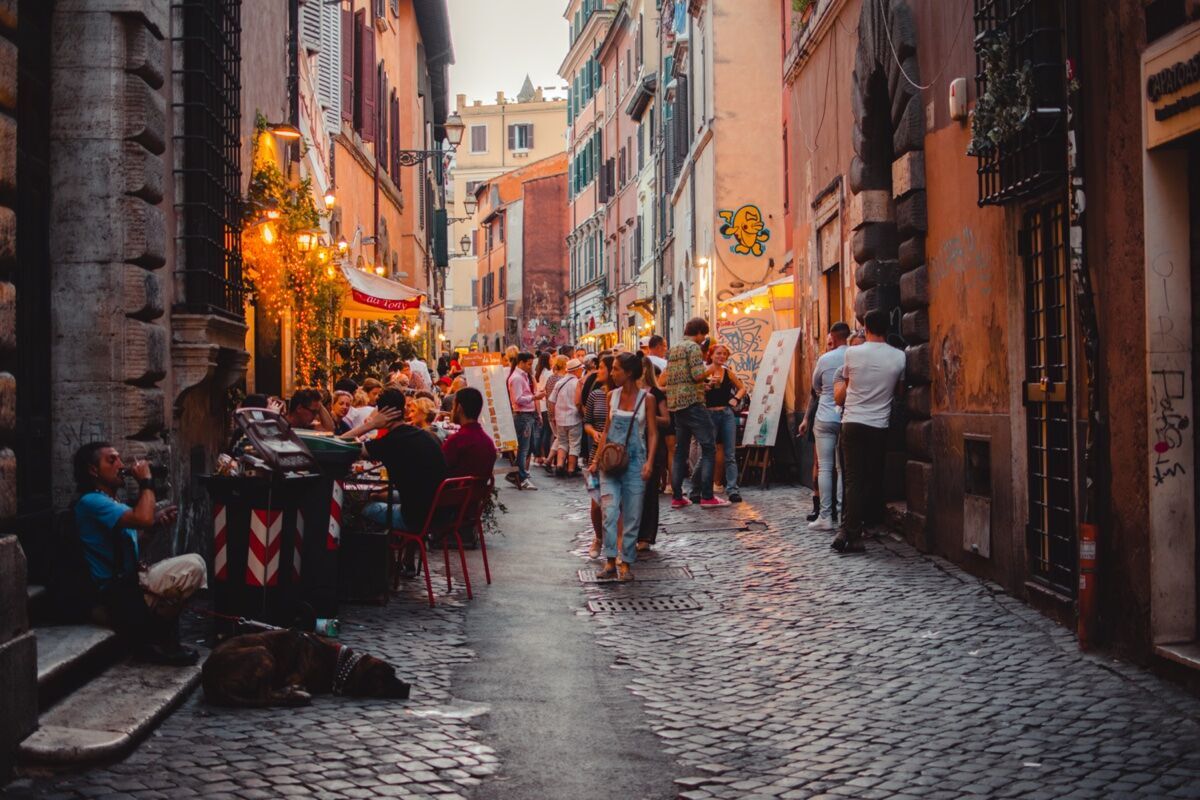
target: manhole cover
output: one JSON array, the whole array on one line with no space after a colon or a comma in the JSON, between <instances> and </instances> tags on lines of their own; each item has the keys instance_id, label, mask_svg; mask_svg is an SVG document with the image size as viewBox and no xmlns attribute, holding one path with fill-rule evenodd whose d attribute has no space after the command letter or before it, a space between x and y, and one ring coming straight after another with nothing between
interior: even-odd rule
<instances>
[{"instance_id":1,"label":"manhole cover","mask_svg":"<svg viewBox=\"0 0 1200 800\"><path fill-rule=\"evenodd\" d=\"M649 612L700 610L702 606L697 600L687 595L680 596L668 596L633 598L607 599L595 599L588 602L588 609L593 613Z\"/></svg>"},{"instance_id":2,"label":"manhole cover","mask_svg":"<svg viewBox=\"0 0 1200 800\"><path fill-rule=\"evenodd\" d=\"M691 571L686 567L662 567L636 566L634 570L635 582L678 580L692 579L694 577ZM609 582L609 581L598 581L595 568L577 570L580 582L588 583Z\"/></svg>"}]
</instances>

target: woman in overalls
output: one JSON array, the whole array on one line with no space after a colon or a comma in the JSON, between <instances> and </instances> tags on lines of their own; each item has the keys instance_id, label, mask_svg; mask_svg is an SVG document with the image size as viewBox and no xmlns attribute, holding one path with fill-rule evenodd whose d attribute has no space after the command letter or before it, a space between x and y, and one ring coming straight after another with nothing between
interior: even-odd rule
<instances>
[{"instance_id":1,"label":"woman in overalls","mask_svg":"<svg viewBox=\"0 0 1200 800\"><path fill-rule=\"evenodd\" d=\"M633 579L630 566L636 559L636 542L646 485L653 469L647 453L656 451L658 434L656 425L647 426L646 419L655 419L657 414L655 397L637 385L643 369L642 360L636 354L624 353L617 357L611 369L610 378L615 388L609 396L609 419L597 448L602 452L608 443L624 446L628 457L627 466L618 474L600 473L601 508L603 513L605 566L597 575L597 579L629 581ZM618 547L619 523L624 532ZM594 460L588 470L595 470L599 467Z\"/></svg>"}]
</instances>

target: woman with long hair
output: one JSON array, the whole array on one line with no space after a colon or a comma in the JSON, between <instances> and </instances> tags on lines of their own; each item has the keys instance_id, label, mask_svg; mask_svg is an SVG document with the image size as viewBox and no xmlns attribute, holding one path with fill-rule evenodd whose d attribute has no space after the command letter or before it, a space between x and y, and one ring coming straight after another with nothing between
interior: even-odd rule
<instances>
[{"instance_id":1,"label":"woman with long hair","mask_svg":"<svg viewBox=\"0 0 1200 800\"><path fill-rule=\"evenodd\" d=\"M553 407L547 401L548 417L551 433L551 443L545 466L548 472L553 475L558 467L565 468L566 462L565 446L560 449ZM556 384L565 376L568 359L565 355L559 354L552 359L551 373L546 380L543 392L545 397L549 398Z\"/></svg>"},{"instance_id":2,"label":"woman with long hair","mask_svg":"<svg viewBox=\"0 0 1200 800\"><path fill-rule=\"evenodd\" d=\"M549 454L551 439L551 431L549 425L547 407L545 396L547 391L546 384L552 372L551 365L551 353L542 351L537 357L534 373L534 382L535 392L543 393L543 398L536 401L537 424L533 447L534 463L543 467Z\"/></svg>"},{"instance_id":3,"label":"woman with long hair","mask_svg":"<svg viewBox=\"0 0 1200 800\"><path fill-rule=\"evenodd\" d=\"M605 355L599 359L596 371L589 376L583 390L583 421L585 440L592 443L592 455L594 459L608 419L608 394L614 388L611 381L610 372L615 359L612 355ZM602 545L603 529L603 521L599 498L598 486L593 475L591 490L591 517L594 534L594 538L589 550L589 557L595 558L599 557Z\"/></svg>"},{"instance_id":4,"label":"woman with long hair","mask_svg":"<svg viewBox=\"0 0 1200 800\"><path fill-rule=\"evenodd\" d=\"M671 418L667 408L665 392L659 387L659 370L649 358L643 358L642 387L651 393L656 401L656 415L653 420L657 427L658 433L657 445L652 451L647 443L649 458L652 465L651 476L648 480L643 500L642 514L637 534L637 552L649 551L656 542L660 517L660 485L666 474L668 461L667 435L671 430Z\"/></svg>"},{"instance_id":5,"label":"woman with long hair","mask_svg":"<svg viewBox=\"0 0 1200 800\"><path fill-rule=\"evenodd\" d=\"M657 425L646 422L657 418L657 403L654 396L639 386L643 361L633 354L624 353L616 357L609 376L614 388L609 396L607 425L597 448L601 455L588 466L589 471L600 473L600 491L604 530L603 551L607 562L597 574L598 579L633 580L631 566L636 560L636 537L633 532L639 529L644 495L653 467L647 455L657 449L658 437ZM604 459L604 449L610 443L624 448L626 459L623 467L606 471L599 468ZM618 525L622 525L626 535L621 535Z\"/></svg>"},{"instance_id":6,"label":"woman with long hair","mask_svg":"<svg viewBox=\"0 0 1200 800\"><path fill-rule=\"evenodd\" d=\"M333 392L330 404L330 414L334 422L334 435L340 435L351 429L345 417L353 405L353 396L349 391L337 390Z\"/></svg>"},{"instance_id":7,"label":"woman with long hair","mask_svg":"<svg viewBox=\"0 0 1200 800\"><path fill-rule=\"evenodd\" d=\"M734 372L726 366L731 350L723 344L715 344L710 349L711 364L706 375L705 404L711 417L720 454L716 464L721 465L721 455L723 455L724 485L730 503L742 503L737 482L738 475L736 451L737 416L734 410L746 393L746 387Z\"/></svg>"}]
</instances>

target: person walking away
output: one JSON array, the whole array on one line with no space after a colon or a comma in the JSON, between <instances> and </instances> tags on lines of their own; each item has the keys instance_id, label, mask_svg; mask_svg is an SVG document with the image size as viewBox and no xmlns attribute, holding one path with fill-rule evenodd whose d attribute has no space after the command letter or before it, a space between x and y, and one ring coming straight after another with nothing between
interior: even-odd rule
<instances>
[{"instance_id":1,"label":"person walking away","mask_svg":"<svg viewBox=\"0 0 1200 800\"><path fill-rule=\"evenodd\" d=\"M550 442L550 431L545 397L547 393L546 384L551 374L551 357L549 353L543 352L537 358L534 373L534 381L535 395L540 393L543 397L535 401L535 406L538 423L534 441L534 464L543 467L549 454Z\"/></svg>"},{"instance_id":2,"label":"person walking away","mask_svg":"<svg viewBox=\"0 0 1200 800\"><path fill-rule=\"evenodd\" d=\"M667 434L671 429L671 418L666 406L666 394L658 387L659 371L652 357L642 359L643 371L642 383L644 389L650 392L655 400L656 415L653 419L658 431L657 445L650 450L647 433L647 449L652 468L645 490L636 546L638 552L648 552L656 543L660 517L660 484L666 472L668 461Z\"/></svg>"},{"instance_id":3,"label":"person walking away","mask_svg":"<svg viewBox=\"0 0 1200 800\"><path fill-rule=\"evenodd\" d=\"M718 343L711 350L712 364L707 373L705 403L712 421L716 439L720 444L724 458L724 482L729 503L742 503L738 483L738 473L736 453L737 439L737 415L735 410L746 393L746 386L735 373L726 366L731 353L728 347Z\"/></svg>"},{"instance_id":4,"label":"person walking away","mask_svg":"<svg viewBox=\"0 0 1200 800\"><path fill-rule=\"evenodd\" d=\"M565 469L561 464L556 474L560 476L574 476L578 474L578 460L580 452L582 436L582 416L577 403L577 394L583 369L583 363L577 359L572 359L566 363L566 375L555 385L554 392L550 399L554 407L557 430L558 449L565 454Z\"/></svg>"},{"instance_id":5,"label":"person walking away","mask_svg":"<svg viewBox=\"0 0 1200 800\"><path fill-rule=\"evenodd\" d=\"M657 426L646 422L657 418L655 397L638 385L643 371L641 359L631 353L624 353L615 358L610 376L615 387L609 397L609 419L599 445L602 462L604 448L610 443L624 448L627 462L623 468L603 471L597 461L589 465L589 470L600 472L601 507L603 512L605 565L596 575L601 580L616 578L625 582L633 579L631 566L636 560L637 549L635 531L639 530L644 495L652 472L652 464L648 455L657 448ZM625 535L620 535L619 525L623 527Z\"/></svg>"},{"instance_id":6,"label":"person walking away","mask_svg":"<svg viewBox=\"0 0 1200 800\"><path fill-rule=\"evenodd\" d=\"M844 407L841 430L843 447L845 506L842 531L836 536L831 546L841 553L863 552L862 539L866 516L882 494L887 434L893 399L902 395L905 364L904 352L885 343L890 321L887 312L876 309L865 316L866 343L844 350L843 382L835 387L834 400Z\"/></svg>"},{"instance_id":7,"label":"person walking away","mask_svg":"<svg viewBox=\"0 0 1200 800\"><path fill-rule=\"evenodd\" d=\"M613 387L610 377L610 371L615 359L609 354L601 357L597 363L597 369L584 383L583 421L584 443L590 443L591 458L587 458L587 463L591 463L598 452L608 418L608 396ZM599 493L595 492L592 498L590 513L595 537L589 549L589 558L597 558L601 551L603 531L602 511L599 501Z\"/></svg>"},{"instance_id":8,"label":"person walking away","mask_svg":"<svg viewBox=\"0 0 1200 800\"><path fill-rule=\"evenodd\" d=\"M504 478L522 490L537 490L530 480L527 469L532 447L534 430L536 422L536 410L535 401L540 398L534 391L530 372L533 364L533 357L532 353L521 351L514 357L508 378L507 385L518 443L516 470L508 473Z\"/></svg>"},{"instance_id":9,"label":"person walking away","mask_svg":"<svg viewBox=\"0 0 1200 800\"><path fill-rule=\"evenodd\" d=\"M550 440L548 457L544 466L549 474L555 474L557 468L565 468L565 452L561 457L557 435L556 414L553 401L555 387L566 374L566 365L569 359L562 354L551 357L551 374L546 378L544 390L546 396L547 418L550 429Z\"/></svg>"},{"instance_id":10,"label":"person walking away","mask_svg":"<svg viewBox=\"0 0 1200 800\"><path fill-rule=\"evenodd\" d=\"M708 370L699 344L707 338L709 330L708 322L698 317L687 321L684 330L685 340L669 350L666 388L668 407L674 416L676 433L676 445L672 469L672 508L682 508L697 502L704 508L713 508L728 505L728 501L714 497L712 488L715 453L714 431L711 418L704 404L703 388ZM693 438L697 440L701 450L700 461L692 477L691 499L683 497L683 477L686 472L689 449Z\"/></svg>"},{"instance_id":11,"label":"person walking away","mask_svg":"<svg viewBox=\"0 0 1200 800\"><path fill-rule=\"evenodd\" d=\"M835 529L834 514L835 503L844 510L844 471L838 455L842 420L842 414L834 399L835 375L844 365L850 328L845 322L838 322L831 326L828 336L833 347L818 359L812 378L812 388L819 398L812 427L816 445L818 469L818 487L820 498L820 512L818 518L809 525L811 531L831 531ZM807 433L809 422L807 418L801 424L799 432L802 436Z\"/></svg>"}]
</instances>

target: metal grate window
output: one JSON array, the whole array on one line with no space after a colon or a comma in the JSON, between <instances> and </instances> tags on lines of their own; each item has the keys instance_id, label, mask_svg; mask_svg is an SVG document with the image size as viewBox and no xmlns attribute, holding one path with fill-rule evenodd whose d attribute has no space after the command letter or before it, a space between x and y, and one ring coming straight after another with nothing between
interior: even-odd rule
<instances>
[{"instance_id":1,"label":"metal grate window","mask_svg":"<svg viewBox=\"0 0 1200 800\"><path fill-rule=\"evenodd\" d=\"M241 194L240 145L240 0L179 0L177 7L182 16L181 36L177 41L182 50L182 70L176 73L182 83L182 134L176 138L182 154L183 201L180 205L183 221L185 310L194 313L217 313L239 318L244 315L240 234Z\"/></svg>"},{"instance_id":2,"label":"metal grate window","mask_svg":"<svg viewBox=\"0 0 1200 800\"><path fill-rule=\"evenodd\" d=\"M1067 226L1065 204L1056 202L1033 208L1025 214L1021 245L1025 264L1026 322L1026 373L1025 394L1028 430L1029 508L1027 543L1032 576L1073 597L1076 583L1076 537L1074 519L1074 464L1070 399L1070 337L1069 292L1066 239Z\"/></svg>"},{"instance_id":3,"label":"metal grate window","mask_svg":"<svg viewBox=\"0 0 1200 800\"><path fill-rule=\"evenodd\" d=\"M994 41L1006 41L1011 69L1029 70L1031 79L1030 110L1020 130L978 157L979 205L994 205L1033 195L1066 176L1066 98L1065 39L1061 0L975 0L977 71L977 97L984 97L989 89L981 53Z\"/></svg>"}]
</instances>

